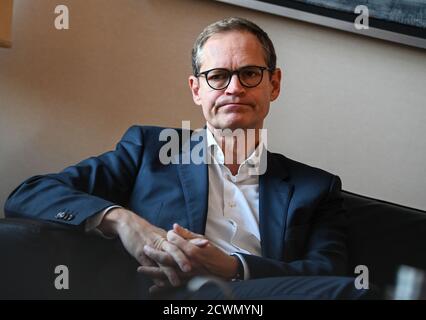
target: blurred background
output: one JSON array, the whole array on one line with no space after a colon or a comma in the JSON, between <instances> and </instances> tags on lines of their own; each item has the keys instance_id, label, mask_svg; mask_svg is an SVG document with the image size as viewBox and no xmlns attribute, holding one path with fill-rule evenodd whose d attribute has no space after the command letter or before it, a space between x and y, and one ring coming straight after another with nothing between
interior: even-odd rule
<instances>
[{"instance_id":1,"label":"blurred background","mask_svg":"<svg viewBox=\"0 0 426 320\"><path fill-rule=\"evenodd\" d=\"M345 190L425 210L426 202L426 50L353 34L210 0L83 0L39 1L15 0L13 4L12 48L0 48L0 204L2 208L8 195L20 182L32 175L58 171L83 159L112 149L129 126L139 124L180 127L183 120L190 120L193 130L204 125L201 111L192 101L187 81L190 71L190 51L195 38L207 24L229 16L245 17L255 22L269 34L276 47L279 65L284 73L281 97L273 104L266 124L270 149L302 162L328 170L340 176ZM69 8L69 30L58 30L54 28L55 8L59 3Z\"/></svg>"}]
</instances>

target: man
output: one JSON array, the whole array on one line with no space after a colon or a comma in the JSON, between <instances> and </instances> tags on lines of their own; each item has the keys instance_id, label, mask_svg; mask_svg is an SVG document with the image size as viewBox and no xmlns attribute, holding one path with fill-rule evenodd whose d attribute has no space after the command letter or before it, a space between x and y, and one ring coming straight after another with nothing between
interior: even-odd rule
<instances>
[{"instance_id":1,"label":"man","mask_svg":"<svg viewBox=\"0 0 426 320\"><path fill-rule=\"evenodd\" d=\"M267 34L256 25L241 18L228 18L209 25L197 38L192 53L193 74L188 78L194 102L201 107L206 121L206 128L198 132L195 139L184 139L185 131L177 131L183 148L173 154L175 162L164 163L161 156L166 143L162 138L165 128L135 126L129 129L117 146L116 150L84 161L59 173L30 178L15 190L5 204L7 216L30 217L84 226L86 230L99 232L108 237L119 237L127 251L141 264L137 270L153 279L152 292L159 291L177 297L183 297L184 289L170 290L170 287L182 288L186 281L197 275L210 275L226 280L248 280L229 282L236 298L359 298L366 292L354 290L353 279L342 277L346 270L345 218L340 195L340 181L338 177L265 150L261 130L271 104L280 94L281 70L276 67L276 57L273 45ZM185 164L185 150L193 151L198 137L202 144L201 154L205 161L197 164L192 158ZM214 289L206 287L200 290L199 297L213 298L222 296ZM250 169L261 167L265 158L266 171ZM248 139L250 130L254 132L253 139ZM227 130L238 134L222 134Z\"/></svg>"}]
</instances>

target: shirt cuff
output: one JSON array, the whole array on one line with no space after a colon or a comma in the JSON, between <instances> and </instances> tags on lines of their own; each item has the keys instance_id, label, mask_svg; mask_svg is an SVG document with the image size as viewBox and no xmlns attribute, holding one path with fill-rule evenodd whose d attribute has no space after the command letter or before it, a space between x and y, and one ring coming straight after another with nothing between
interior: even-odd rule
<instances>
[{"instance_id":1,"label":"shirt cuff","mask_svg":"<svg viewBox=\"0 0 426 320\"><path fill-rule=\"evenodd\" d=\"M244 255L242 255L238 253L232 253L232 255L237 256L237 257L241 262L243 266L244 270L244 280L249 280L250 278L250 273L248 265L245 260L243 256Z\"/></svg>"},{"instance_id":2,"label":"shirt cuff","mask_svg":"<svg viewBox=\"0 0 426 320\"><path fill-rule=\"evenodd\" d=\"M93 233L98 235L106 239L115 239L115 237L111 237L106 235L100 230L97 228L101 223L106 213L115 208L121 208L121 206L115 205L108 207L102 211L87 219L85 223L85 232L89 233Z\"/></svg>"}]
</instances>

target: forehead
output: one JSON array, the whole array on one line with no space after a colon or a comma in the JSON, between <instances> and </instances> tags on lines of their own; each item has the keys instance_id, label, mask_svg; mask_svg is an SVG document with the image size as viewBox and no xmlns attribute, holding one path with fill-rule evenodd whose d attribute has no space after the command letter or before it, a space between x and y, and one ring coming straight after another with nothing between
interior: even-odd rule
<instances>
[{"instance_id":1,"label":"forehead","mask_svg":"<svg viewBox=\"0 0 426 320\"><path fill-rule=\"evenodd\" d=\"M220 33L214 35L206 41L201 51L200 57L201 69L222 68L229 68L233 69L248 65L266 65L264 49L256 36L249 32L233 31Z\"/></svg>"}]
</instances>

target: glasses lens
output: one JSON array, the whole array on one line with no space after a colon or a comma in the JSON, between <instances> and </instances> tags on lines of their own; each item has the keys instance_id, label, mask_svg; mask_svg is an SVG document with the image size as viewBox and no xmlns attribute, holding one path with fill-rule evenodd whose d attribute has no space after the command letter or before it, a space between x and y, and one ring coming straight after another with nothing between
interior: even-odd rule
<instances>
[{"instance_id":1,"label":"glasses lens","mask_svg":"<svg viewBox=\"0 0 426 320\"><path fill-rule=\"evenodd\" d=\"M263 73L263 69L259 67L246 67L241 69L240 70L239 77L242 84L248 87L252 87L256 86L261 82Z\"/></svg>"},{"instance_id":2,"label":"glasses lens","mask_svg":"<svg viewBox=\"0 0 426 320\"><path fill-rule=\"evenodd\" d=\"M217 89L221 89L227 86L228 82L229 82L230 72L226 70L218 69L213 69L215 70L211 70L206 76L206 79L208 83L212 88Z\"/></svg>"}]
</instances>

